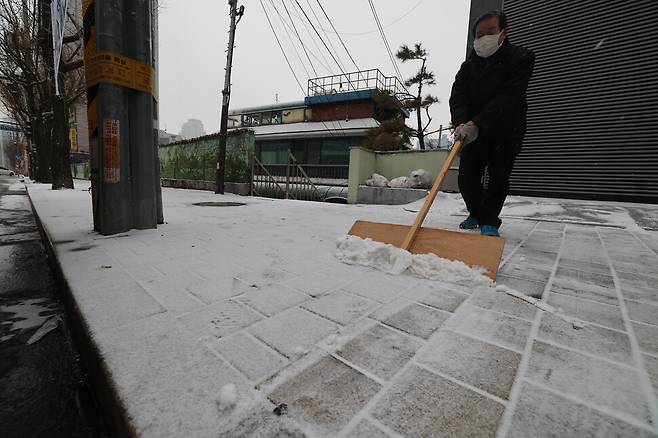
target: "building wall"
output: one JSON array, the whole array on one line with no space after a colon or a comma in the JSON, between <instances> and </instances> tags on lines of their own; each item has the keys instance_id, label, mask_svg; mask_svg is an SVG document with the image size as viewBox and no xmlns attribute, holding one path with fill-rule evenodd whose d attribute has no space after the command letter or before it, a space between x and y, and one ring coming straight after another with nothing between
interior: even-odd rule
<instances>
[{"instance_id":1,"label":"building wall","mask_svg":"<svg viewBox=\"0 0 658 438\"><path fill-rule=\"evenodd\" d=\"M658 3L654 1L605 3L605 12L593 13L601 8L601 2L592 0L573 2L530 2L519 0L505 0L504 7L510 22L510 37L512 42L531 48L536 54L535 70L528 91L528 129L522 151L517 160L511 179L512 192L518 194L658 203L658 71L655 67L658 56L658 39L646 37L654 33L654 24L658 19Z\"/></svg>"},{"instance_id":2,"label":"building wall","mask_svg":"<svg viewBox=\"0 0 658 438\"><path fill-rule=\"evenodd\" d=\"M298 108L300 109L282 110L283 122L284 124L291 123L305 122L307 119L307 112L310 119L311 110L304 108Z\"/></svg>"},{"instance_id":3,"label":"building wall","mask_svg":"<svg viewBox=\"0 0 658 438\"><path fill-rule=\"evenodd\" d=\"M75 136L78 145L71 143L71 152L90 153L87 111L86 96L81 97L76 103L70 106L69 111L69 128L75 130ZM72 16L73 20L67 20L64 32L65 36L74 35L78 27L82 28L82 0L68 0L67 5L68 14ZM76 49L77 44L68 44L63 47L63 56L67 53L69 53ZM84 68L68 74L72 74L84 76ZM81 59L83 55L83 50L80 50L77 58ZM68 137L73 139L73 134ZM82 45L82 41L80 41L79 45Z\"/></svg>"},{"instance_id":4,"label":"building wall","mask_svg":"<svg viewBox=\"0 0 658 438\"><path fill-rule=\"evenodd\" d=\"M371 100L360 100L356 101L341 102L313 105L313 111L311 121L323 121L338 120L353 119L370 118L375 116L375 103Z\"/></svg>"},{"instance_id":5,"label":"building wall","mask_svg":"<svg viewBox=\"0 0 658 438\"><path fill-rule=\"evenodd\" d=\"M16 156L22 157L24 154L25 141L18 127L0 122L0 166L10 169L16 170L17 161Z\"/></svg>"},{"instance_id":6,"label":"building wall","mask_svg":"<svg viewBox=\"0 0 658 438\"><path fill-rule=\"evenodd\" d=\"M658 39L647 37L654 33L654 24L658 18L658 4L652 1L634 2L605 2L605 12L600 1L559 2L519 0L492 1L488 0L471 0L471 23L482 13L502 3L509 20L511 42L532 49L536 56L535 70L528 89L528 127L521 153L517 158L511 180L511 193L526 195L658 203L658 69Z\"/></svg>"},{"instance_id":7,"label":"building wall","mask_svg":"<svg viewBox=\"0 0 658 438\"><path fill-rule=\"evenodd\" d=\"M76 149L72 143L71 151L76 152L89 153L89 135L88 130L87 107L86 103L84 101L80 103L77 103L70 108L70 128L76 130L77 142L77 147Z\"/></svg>"}]
</instances>

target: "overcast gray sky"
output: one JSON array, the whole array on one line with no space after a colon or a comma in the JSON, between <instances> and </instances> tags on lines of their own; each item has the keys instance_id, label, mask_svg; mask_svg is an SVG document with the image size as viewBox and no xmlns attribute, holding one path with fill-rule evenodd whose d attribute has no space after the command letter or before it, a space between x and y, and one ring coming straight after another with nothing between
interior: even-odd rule
<instances>
[{"instance_id":1,"label":"overcast gray sky","mask_svg":"<svg viewBox=\"0 0 658 438\"><path fill-rule=\"evenodd\" d=\"M207 133L218 131L227 39L229 9L227 0L164 0L160 16L160 127L172 133L178 133L183 123L190 118L201 119ZM428 91L441 98L441 103L433 106L434 129L449 122L448 98L454 76L464 58L470 1L466 0L374 0L375 4L388 41L394 53L401 43L422 42L429 52L428 67L434 70L438 83ZM232 84L231 109L275 103L277 93L280 103L304 98L288 67L269 27L259 0L240 0L246 9L237 31ZM378 67L386 76L393 76L394 72L372 14L367 0L320 0L361 70ZM263 0L304 89L308 79L288 41L278 17L272 10L271 1L285 14L280 0ZM314 45L293 8L295 0L284 0L305 43L321 59L320 50ZM398 64L402 73L406 78L417 71L419 64ZM328 71L311 57L320 75L341 73L334 63ZM298 0L313 20L308 1L313 5L318 16L322 17L316 0ZM338 40L330 33L333 43L345 65L350 61ZM330 56L323 47L323 55L331 62ZM329 24L323 21L325 29L331 30Z\"/></svg>"}]
</instances>

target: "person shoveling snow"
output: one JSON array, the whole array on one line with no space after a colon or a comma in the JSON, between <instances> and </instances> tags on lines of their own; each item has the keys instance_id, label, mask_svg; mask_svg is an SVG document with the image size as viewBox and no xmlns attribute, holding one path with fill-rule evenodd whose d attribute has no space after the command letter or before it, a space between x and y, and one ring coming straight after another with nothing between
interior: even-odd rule
<instances>
[{"instance_id":1,"label":"person shoveling snow","mask_svg":"<svg viewBox=\"0 0 658 438\"><path fill-rule=\"evenodd\" d=\"M472 50L456 75L449 101L455 138L465 141L460 158L458 184L469 214L468 218L461 223L460 227L466 229L480 228L481 235L498 236L501 223L499 216L508 193L510 177L516 156L520 151L526 128L526 92L533 70L535 57L532 51L510 43L507 36L508 30L506 15L499 11L489 11L476 21L473 31L474 41ZM483 186L484 168L488 169L489 180L485 190Z\"/></svg>"}]
</instances>

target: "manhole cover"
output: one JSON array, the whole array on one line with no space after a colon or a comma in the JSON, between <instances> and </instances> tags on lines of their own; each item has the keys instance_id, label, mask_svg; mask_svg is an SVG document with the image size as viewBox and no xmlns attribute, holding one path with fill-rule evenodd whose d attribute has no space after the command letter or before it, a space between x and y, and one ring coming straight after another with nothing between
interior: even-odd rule
<instances>
[{"instance_id":1,"label":"manhole cover","mask_svg":"<svg viewBox=\"0 0 658 438\"><path fill-rule=\"evenodd\" d=\"M215 207L228 207L241 206L246 205L245 203L237 202L200 202L192 204L196 206Z\"/></svg>"}]
</instances>

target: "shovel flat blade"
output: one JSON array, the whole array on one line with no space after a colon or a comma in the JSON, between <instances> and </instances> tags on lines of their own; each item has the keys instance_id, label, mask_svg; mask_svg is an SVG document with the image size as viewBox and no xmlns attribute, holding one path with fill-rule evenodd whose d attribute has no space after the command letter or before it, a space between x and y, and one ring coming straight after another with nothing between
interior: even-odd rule
<instances>
[{"instance_id":1,"label":"shovel flat blade","mask_svg":"<svg viewBox=\"0 0 658 438\"><path fill-rule=\"evenodd\" d=\"M484 236L474 234L429 228L421 228L410 250L411 253L418 254L434 253L438 256L446 259L460 261L472 267L482 267L488 270L487 275L495 281L505 244L505 238ZM348 234L400 247L412 226L364 221L356 221L350 230Z\"/></svg>"}]
</instances>

